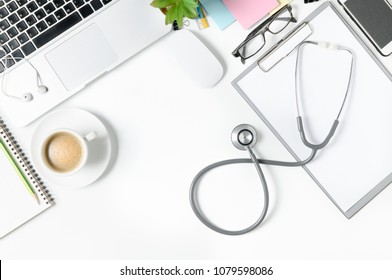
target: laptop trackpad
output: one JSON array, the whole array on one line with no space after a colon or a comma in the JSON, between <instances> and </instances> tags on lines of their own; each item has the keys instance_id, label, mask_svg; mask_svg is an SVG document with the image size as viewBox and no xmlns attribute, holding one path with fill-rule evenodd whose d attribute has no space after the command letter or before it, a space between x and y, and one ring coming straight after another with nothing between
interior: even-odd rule
<instances>
[{"instance_id":1,"label":"laptop trackpad","mask_svg":"<svg viewBox=\"0 0 392 280\"><path fill-rule=\"evenodd\" d=\"M117 55L105 37L103 33L96 24L92 24L51 51L46 54L46 58L68 91L71 91L86 84L96 77L101 74L118 59Z\"/></svg>"}]
</instances>

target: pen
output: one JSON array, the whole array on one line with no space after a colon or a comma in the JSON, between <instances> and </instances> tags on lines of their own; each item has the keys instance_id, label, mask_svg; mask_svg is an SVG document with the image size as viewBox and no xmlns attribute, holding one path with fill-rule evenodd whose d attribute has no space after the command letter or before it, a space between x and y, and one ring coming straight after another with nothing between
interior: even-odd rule
<instances>
[{"instance_id":1,"label":"pen","mask_svg":"<svg viewBox=\"0 0 392 280\"><path fill-rule=\"evenodd\" d=\"M10 155L8 150L4 144L3 141L0 140L0 146L3 151L13 166L15 170L18 174L27 189L32 197L36 200L39 205L40 203L40 201L38 196L34 189L28 182L25 176L20 169L20 168L15 161Z\"/></svg>"}]
</instances>

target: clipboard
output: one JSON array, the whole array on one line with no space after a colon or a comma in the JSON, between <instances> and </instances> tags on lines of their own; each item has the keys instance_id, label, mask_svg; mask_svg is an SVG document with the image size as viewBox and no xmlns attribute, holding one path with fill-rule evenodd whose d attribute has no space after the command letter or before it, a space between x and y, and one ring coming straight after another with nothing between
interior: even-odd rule
<instances>
[{"instance_id":1,"label":"clipboard","mask_svg":"<svg viewBox=\"0 0 392 280\"><path fill-rule=\"evenodd\" d=\"M392 182L392 78L389 73L354 32L337 10L329 1L321 5L302 22L298 26L305 24L311 25L312 33L307 40L330 42L348 47L354 52L355 60L352 84L345 109L342 114L340 124L330 144L316 156L314 160L303 167L321 189L346 217L350 218L354 215L379 193ZM296 120L297 114L295 99L295 70L296 50L293 50L268 71L262 71L256 61L231 83L234 87L292 155L298 161L307 157L310 152L302 143L297 128ZM305 93L306 97L301 100L305 109L304 120L314 142L324 137L336 116L336 109L340 107L348 72L342 68L350 66L344 64L326 69L320 62L319 68L303 74L305 82L318 80L320 84L316 91ZM328 76L322 76L319 71L326 70ZM317 56L309 55L310 59L317 60ZM333 91L325 89L332 86Z\"/></svg>"}]
</instances>

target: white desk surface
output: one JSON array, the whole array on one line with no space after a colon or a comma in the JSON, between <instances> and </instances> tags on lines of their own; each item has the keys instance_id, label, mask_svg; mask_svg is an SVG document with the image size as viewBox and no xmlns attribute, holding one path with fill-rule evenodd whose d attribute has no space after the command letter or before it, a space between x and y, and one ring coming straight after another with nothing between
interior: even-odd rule
<instances>
[{"instance_id":1,"label":"white desk surface","mask_svg":"<svg viewBox=\"0 0 392 280\"><path fill-rule=\"evenodd\" d=\"M11 259L336 259L392 258L392 188L388 187L355 216L348 221L306 173L302 168L290 168L264 167L271 193L271 206L265 222L256 230L243 236L231 237L218 234L205 227L193 214L188 199L189 186L195 174L203 167L213 162L234 157L247 157L246 153L236 150L230 142L231 131L238 123L249 123L256 127L261 139L256 148L257 154L264 157L292 160L290 155L231 85L231 81L251 63L244 66L229 54L248 33L236 22L222 33L210 19L211 28L200 32L192 25L197 34L217 55L223 63L226 72L222 81L212 89L202 90L193 85L181 71L172 64L168 54L168 38L161 40L90 86L63 104L59 108L76 107L91 111L101 118L110 129L115 147L111 166L100 180L87 188L68 190L54 186L48 186L56 200L55 206L0 241L0 259ZM261 208L261 187L253 166L249 164L221 168L205 176L200 189L202 206L212 219L223 226L238 228L254 221ZM32 133L39 122L35 122L24 129L11 128L22 147L29 147ZM303 17L316 7L317 3L304 5L302 0L297 0L292 3L296 13Z\"/></svg>"}]
</instances>

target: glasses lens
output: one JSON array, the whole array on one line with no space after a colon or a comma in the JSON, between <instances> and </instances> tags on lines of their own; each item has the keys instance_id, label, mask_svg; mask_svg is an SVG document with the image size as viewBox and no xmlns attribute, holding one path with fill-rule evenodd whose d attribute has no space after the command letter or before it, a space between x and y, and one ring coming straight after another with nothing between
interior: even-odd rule
<instances>
[{"instance_id":1,"label":"glasses lens","mask_svg":"<svg viewBox=\"0 0 392 280\"><path fill-rule=\"evenodd\" d=\"M276 34L280 32L288 26L292 17L291 13L286 9L286 10L281 13L270 23L269 28L268 28L271 33Z\"/></svg>"},{"instance_id":2,"label":"glasses lens","mask_svg":"<svg viewBox=\"0 0 392 280\"><path fill-rule=\"evenodd\" d=\"M262 34L259 34L253 38L249 41L241 48L239 50L240 55L245 59L250 57L255 54L264 46L265 42L264 37Z\"/></svg>"}]
</instances>

